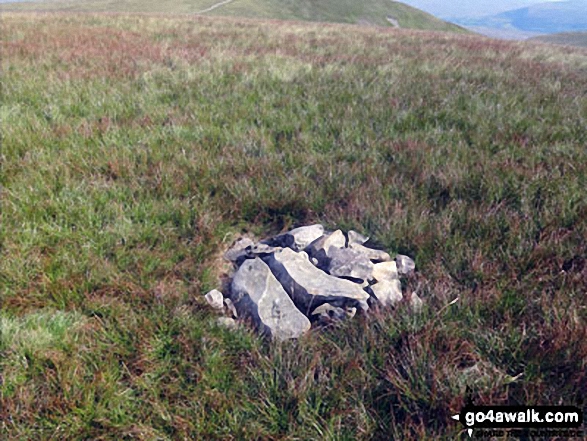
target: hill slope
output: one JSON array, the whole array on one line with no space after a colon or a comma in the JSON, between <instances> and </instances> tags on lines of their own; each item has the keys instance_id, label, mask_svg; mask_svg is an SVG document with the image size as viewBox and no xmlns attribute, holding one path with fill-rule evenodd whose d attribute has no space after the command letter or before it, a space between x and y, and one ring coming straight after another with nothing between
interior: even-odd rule
<instances>
[{"instance_id":1,"label":"hill slope","mask_svg":"<svg viewBox=\"0 0 587 441\"><path fill-rule=\"evenodd\" d=\"M369 24L393 27L396 22L403 28L459 32L468 32L461 27L441 20L422 11L402 3L388 0L318 0L190 0L179 2L172 0L125 0L113 2L109 0L48 0L35 2L11 3L3 5L4 10L70 11L117 12L201 13L209 15L292 20L318 21L357 24Z\"/></svg>"},{"instance_id":2,"label":"hill slope","mask_svg":"<svg viewBox=\"0 0 587 441\"><path fill-rule=\"evenodd\" d=\"M569 32L567 33L562 33L540 36L529 39L531 41L538 41L547 43L564 45L582 47L587 47L587 32Z\"/></svg>"},{"instance_id":3,"label":"hill slope","mask_svg":"<svg viewBox=\"0 0 587 441\"><path fill-rule=\"evenodd\" d=\"M3 440L235 439L314 440L461 439L464 428L451 418L470 398L478 404L561 404L583 406L587 380L587 212L586 51L574 48L501 42L475 36L338 25L160 15L4 13L1 20L2 98L0 105L2 148L0 247L0 425ZM333 228L354 229L371 237L388 251L414 256L418 271L405 280L405 300L393 310L370 311L368 315L312 332L298 342L279 345L266 343L243 325L233 331L220 327L202 295L220 284L222 250L243 233L264 237L295 226L318 222ZM410 311L410 299L415 292L425 303L418 315Z\"/></svg>"},{"instance_id":4,"label":"hill slope","mask_svg":"<svg viewBox=\"0 0 587 441\"><path fill-rule=\"evenodd\" d=\"M474 19L458 19L457 22L462 25L473 26L480 26L494 28L509 28L527 32L554 33L587 30L587 1L581 0L568 0L566 1L541 3L522 8L512 10L495 15Z\"/></svg>"}]
</instances>

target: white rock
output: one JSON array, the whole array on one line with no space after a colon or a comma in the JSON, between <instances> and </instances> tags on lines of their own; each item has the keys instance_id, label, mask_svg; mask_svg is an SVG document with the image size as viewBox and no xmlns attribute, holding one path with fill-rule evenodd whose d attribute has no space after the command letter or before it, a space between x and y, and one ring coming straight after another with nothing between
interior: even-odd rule
<instances>
[{"instance_id":1,"label":"white rock","mask_svg":"<svg viewBox=\"0 0 587 441\"><path fill-rule=\"evenodd\" d=\"M349 245L352 244L362 245L368 241L370 237L367 237L353 230L349 230L347 236L348 234L348 241Z\"/></svg>"},{"instance_id":2,"label":"white rock","mask_svg":"<svg viewBox=\"0 0 587 441\"><path fill-rule=\"evenodd\" d=\"M399 274L403 274L405 275L409 274L415 270L415 262L410 257L403 255L398 254L395 258L396 264L397 262L397 267Z\"/></svg>"},{"instance_id":3,"label":"white rock","mask_svg":"<svg viewBox=\"0 0 587 441\"><path fill-rule=\"evenodd\" d=\"M291 299L265 263L259 258L245 260L235 275L232 282L232 298L240 317L251 317L259 331L279 340L283 340L298 337L309 330L311 325L307 317L298 310ZM288 251L296 255L298 255L287 247L283 252ZM309 265L313 267L309 261L304 260Z\"/></svg>"},{"instance_id":4,"label":"white rock","mask_svg":"<svg viewBox=\"0 0 587 441\"><path fill-rule=\"evenodd\" d=\"M403 297L401 289L401 281L397 280L386 281L388 280L381 281L375 284L370 287L374 295L378 301L382 306L393 306L398 303L402 301Z\"/></svg>"},{"instance_id":5,"label":"white rock","mask_svg":"<svg viewBox=\"0 0 587 441\"><path fill-rule=\"evenodd\" d=\"M232 262L236 263L241 261L245 259L248 253L247 253L246 249L254 245L254 243L251 239L247 238L239 238L224 255L224 258Z\"/></svg>"},{"instance_id":6,"label":"white rock","mask_svg":"<svg viewBox=\"0 0 587 441\"><path fill-rule=\"evenodd\" d=\"M322 269L327 270L331 257L331 250L345 248L346 240L342 231L337 229L335 232L323 235L308 245L305 249L309 256L316 261L315 265Z\"/></svg>"},{"instance_id":7,"label":"white rock","mask_svg":"<svg viewBox=\"0 0 587 441\"><path fill-rule=\"evenodd\" d=\"M314 224L316 225L305 226L294 229L290 231L285 235L293 237L293 248L297 251L303 250L305 248L312 242L320 237L324 234L324 227L319 224Z\"/></svg>"},{"instance_id":8,"label":"white rock","mask_svg":"<svg viewBox=\"0 0 587 441\"><path fill-rule=\"evenodd\" d=\"M238 318L238 314L236 309L231 299L229 298L224 298L224 304L230 314L233 318Z\"/></svg>"},{"instance_id":9,"label":"white rock","mask_svg":"<svg viewBox=\"0 0 587 441\"><path fill-rule=\"evenodd\" d=\"M217 310L222 311L224 310L224 305L223 301L224 299L223 294L219 291L215 289L208 292L205 296L205 297L209 305L213 308Z\"/></svg>"},{"instance_id":10,"label":"white rock","mask_svg":"<svg viewBox=\"0 0 587 441\"><path fill-rule=\"evenodd\" d=\"M328 303L324 303L318 307L313 311L312 310L311 316L319 315L323 317L327 317L331 319L335 319L340 320L347 318L347 314L344 308L334 306Z\"/></svg>"},{"instance_id":11,"label":"white rock","mask_svg":"<svg viewBox=\"0 0 587 441\"><path fill-rule=\"evenodd\" d=\"M390 281L398 279L398 272L396 262L391 261L389 262L383 262L377 263L373 265L372 278L379 282L386 281Z\"/></svg>"},{"instance_id":12,"label":"white rock","mask_svg":"<svg viewBox=\"0 0 587 441\"><path fill-rule=\"evenodd\" d=\"M372 262L363 254L355 250L348 248L331 248L329 251L330 262L328 264L328 273L337 277L347 277L364 281L371 279L374 266Z\"/></svg>"},{"instance_id":13,"label":"white rock","mask_svg":"<svg viewBox=\"0 0 587 441\"><path fill-rule=\"evenodd\" d=\"M370 260L378 262L384 262L391 261L390 255L384 251L370 248L366 247L363 245L354 243L350 243L349 246L352 249L360 252L366 255Z\"/></svg>"}]
</instances>

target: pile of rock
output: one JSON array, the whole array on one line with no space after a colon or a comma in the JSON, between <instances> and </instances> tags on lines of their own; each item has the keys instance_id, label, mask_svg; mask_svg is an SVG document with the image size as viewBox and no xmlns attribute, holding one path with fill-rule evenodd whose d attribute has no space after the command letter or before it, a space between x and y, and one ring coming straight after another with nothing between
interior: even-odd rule
<instances>
[{"instance_id":1,"label":"pile of rock","mask_svg":"<svg viewBox=\"0 0 587 441\"><path fill-rule=\"evenodd\" d=\"M353 317L358 312L365 312L375 305L386 307L393 306L403 299L399 276L407 274L415 270L414 261L407 256L397 255L394 260L387 252L366 246L369 239L351 230L345 235L341 230L326 232L322 225L312 225L294 229L285 234L255 243L249 239L240 239L226 253L224 257L233 263L236 270L226 297L216 289L207 294L206 298L212 307L229 312L233 318L250 318L260 332L280 340L296 338L309 330L313 322L322 324ZM222 324L234 325L232 318L222 317ZM412 297L410 302L417 307L422 300Z\"/></svg>"}]
</instances>

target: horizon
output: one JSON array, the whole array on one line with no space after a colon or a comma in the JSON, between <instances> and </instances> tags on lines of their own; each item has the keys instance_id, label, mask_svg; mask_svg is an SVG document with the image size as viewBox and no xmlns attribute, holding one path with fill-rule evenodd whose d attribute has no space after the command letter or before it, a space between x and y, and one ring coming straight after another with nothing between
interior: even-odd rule
<instances>
[{"instance_id":1,"label":"horizon","mask_svg":"<svg viewBox=\"0 0 587 441\"><path fill-rule=\"evenodd\" d=\"M479 17L496 14L507 11L522 8L541 3L558 3L567 1L569 0L471 0L461 0L457 2L451 2L432 0L400 0L404 3L422 10L443 19L459 18L466 17Z\"/></svg>"}]
</instances>

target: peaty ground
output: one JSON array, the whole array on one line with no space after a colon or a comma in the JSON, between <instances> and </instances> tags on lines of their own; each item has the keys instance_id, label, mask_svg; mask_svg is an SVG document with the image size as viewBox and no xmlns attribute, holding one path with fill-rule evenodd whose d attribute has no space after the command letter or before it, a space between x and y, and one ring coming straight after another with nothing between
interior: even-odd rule
<instances>
[{"instance_id":1,"label":"peaty ground","mask_svg":"<svg viewBox=\"0 0 587 441\"><path fill-rule=\"evenodd\" d=\"M463 406L468 391L477 404L579 404L587 389L587 149L587 51L529 43L499 42L479 37L353 26L139 15L4 14L2 18L2 187L0 285L0 429L3 439L455 439L462 427L449 418ZM265 343L245 327L235 332L218 328L201 295L218 284L217 252L244 231L261 237L312 221L364 232L389 250L414 256L419 271L404 287L426 301L422 314L414 315L404 306L281 345Z\"/></svg>"}]
</instances>

